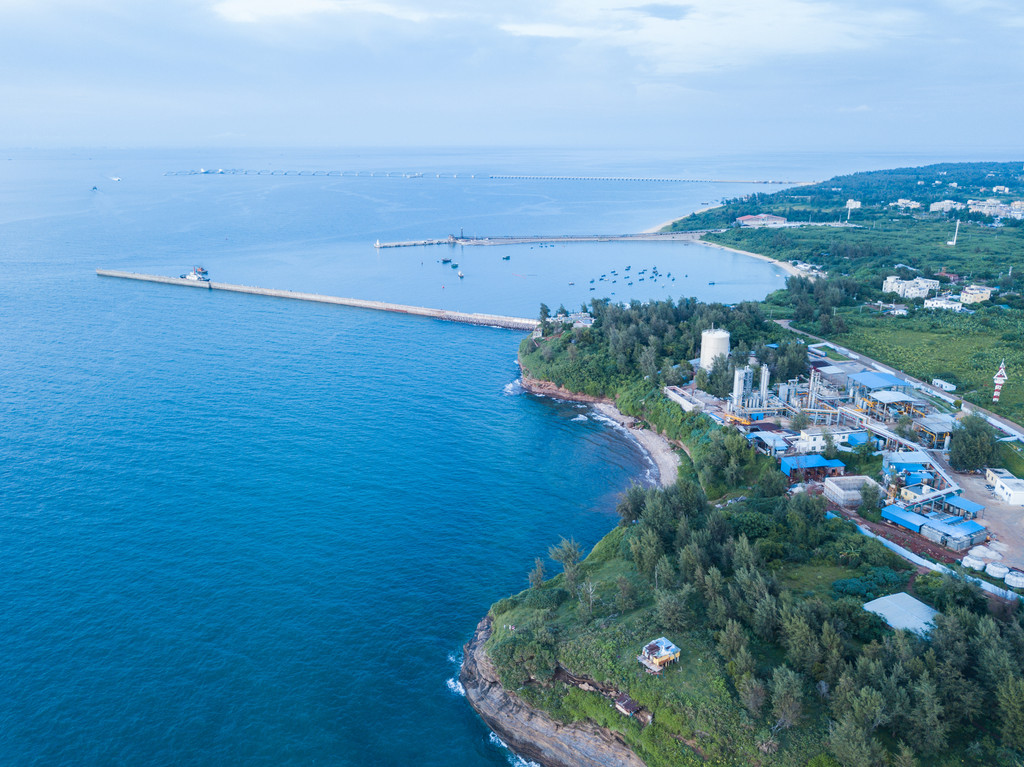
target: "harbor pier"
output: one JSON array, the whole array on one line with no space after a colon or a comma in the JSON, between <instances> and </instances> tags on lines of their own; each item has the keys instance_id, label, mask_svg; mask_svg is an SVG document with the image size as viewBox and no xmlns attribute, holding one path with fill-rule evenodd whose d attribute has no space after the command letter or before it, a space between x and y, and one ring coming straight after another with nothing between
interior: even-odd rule
<instances>
[{"instance_id":1,"label":"harbor pier","mask_svg":"<svg viewBox=\"0 0 1024 767\"><path fill-rule=\"evenodd\" d=\"M459 323L495 327L526 331L532 331L539 327L539 320L488 314L462 312L397 304L378 301L330 296L318 294L207 281L199 281L114 270L96 269L98 276L142 281L210 290L217 290L338 305L426 317Z\"/></svg>"}]
</instances>

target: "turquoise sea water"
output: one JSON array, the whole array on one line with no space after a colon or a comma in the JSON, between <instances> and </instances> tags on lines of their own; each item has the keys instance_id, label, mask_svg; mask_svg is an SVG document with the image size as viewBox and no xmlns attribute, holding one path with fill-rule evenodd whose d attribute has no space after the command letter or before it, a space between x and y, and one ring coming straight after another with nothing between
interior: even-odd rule
<instances>
[{"instance_id":1,"label":"turquoise sea water","mask_svg":"<svg viewBox=\"0 0 1024 767\"><path fill-rule=\"evenodd\" d=\"M629 262L694 276L695 292L705 298L757 298L781 283L775 267L697 248L646 244L519 248L460 255L467 278L458 286L425 252L377 253L371 242L441 236L461 226L474 233L638 231L738 188L693 185L495 181L461 178L462 173L567 169L593 175L654 168L653 158L506 153L204 156L200 153L22 152L0 158L0 543L0 764L303 765L482 765L509 760L452 686L462 645L491 601L523 587L531 561L564 534L591 546L614 522L614 499L631 481L648 479L649 463L633 443L582 407L525 396L515 389L517 333L343 308L96 278L96 266L176 275L196 263L207 265L215 279L429 305L533 315L538 304L587 300L567 283ZM207 176L166 177L163 172L203 166L460 172L460 179ZM735 175L750 169L739 160L680 160L664 174ZM797 156L757 170L818 178L843 169ZM709 295L706 275L717 275L723 293Z\"/></svg>"}]
</instances>

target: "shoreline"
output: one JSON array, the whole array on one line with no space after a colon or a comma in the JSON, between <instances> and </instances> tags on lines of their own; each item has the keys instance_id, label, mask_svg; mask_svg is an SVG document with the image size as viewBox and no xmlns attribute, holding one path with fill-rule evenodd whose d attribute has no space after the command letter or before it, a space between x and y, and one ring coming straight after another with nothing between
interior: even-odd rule
<instances>
[{"instance_id":1,"label":"shoreline","mask_svg":"<svg viewBox=\"0 0 1024 767\"><path fill-rule=\"evenodd\" d=\"M697 242L706 246L721 249L767 262L776 265L788 274L794 276L808 276L788 262L782 261L763 255L715 243L709 242L701 239Z\"/></svg>"},{"instance_id":2,"label":"shoreline","mask_svg":"<svg viewBox=\"0 0 1024 767\"><path fill-rule=\"evenodd\" d=\"M521 370L520 384L526 392L539 396L544 396L562 400L590 404L595 411L612 420L627 431L628 435L652 462L657 473L657 484L661 487L668 487L674 485L678 478L680 459L676 453L677 447L666 437L647 428L637 429L631 427L635 419L620 412L610 399L572 392L551 383L532 378Z\"/></svg>"}]
</instances>

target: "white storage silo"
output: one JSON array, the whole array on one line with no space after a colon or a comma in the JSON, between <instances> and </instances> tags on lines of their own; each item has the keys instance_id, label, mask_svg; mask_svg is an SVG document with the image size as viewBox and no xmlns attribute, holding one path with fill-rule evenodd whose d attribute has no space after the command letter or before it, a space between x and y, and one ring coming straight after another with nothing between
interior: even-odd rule
<instances>
[{"instance_id":1,"label":"white storage silo","mask_svg":"<svg viewBox=\"0 0 1024 767\"><path fill-rule=\"evenodd\" d=\"M961 560L961 564L965 567L978 571L985 569L985 562L981 558L971 555L967 555Z\"/></svg>"},{"instance_id":2,"label":"white storage silo","mask_svg":"<svg viewBox=\"0 0 1024 767\"><path fill-rule=\"evenodd\" d=\"M719 356L728 357L730 352L730 333L726 330L713 328L703 331L702 336L699 366L707 371L711 370L715 358Z\"/></svg>"},{"instance_id":3,"label":"white storage silo","mask_svg":"<svg viewBox=\"0 0 1024 767\"><path fill-rule=\"evenodd\" d=\"M1007 574L1004 579L1007 585L1014 588L1024 588L1024 572L1016 569L1011 569Z\"/></svg>"},{"instance_id":4,"label":"white storage silo","mask_svg":"<svg viewBox=\"0 0 1024 767\"><path fill-rule=\"evenodd\" d=\"M1009 568L1005 565L991 561L985 568L985 572L992 577L1000 579L1004 579L1009 572Z\"/></svg>"}]
</instances>

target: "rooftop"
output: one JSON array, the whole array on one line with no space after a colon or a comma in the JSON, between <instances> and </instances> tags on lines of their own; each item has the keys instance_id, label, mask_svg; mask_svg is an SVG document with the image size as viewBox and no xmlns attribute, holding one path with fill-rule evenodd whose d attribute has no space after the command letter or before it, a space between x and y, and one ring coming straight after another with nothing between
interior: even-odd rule
<instances>
[{"instance_id":1,"label":"rooftop","mask_svg":"<svg viewBox=\"0 0 1024 767\"><path fill-rule=\"evenodd\" d=\"M864 609L883 618L890 627L899 630L908 630L923 636L929 632L933 625L933 618L939 612L908 594L902 592L872 600L864 605Z\"/></svg>"}]
</instances>

